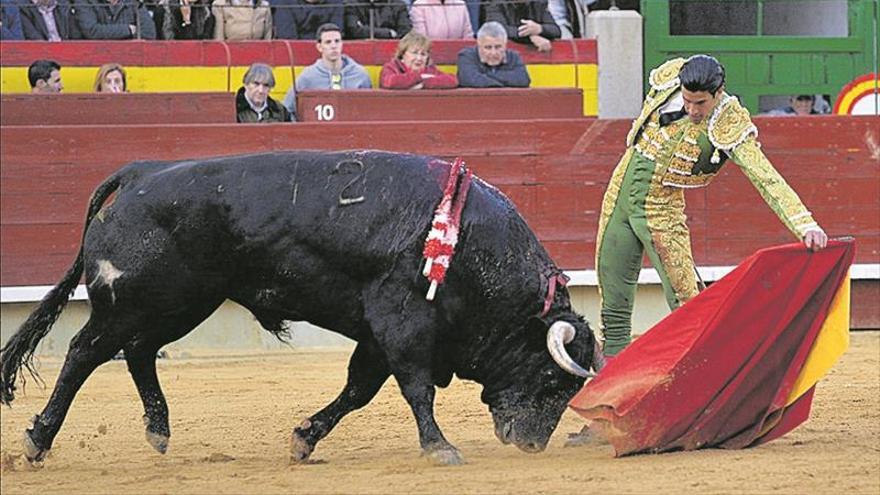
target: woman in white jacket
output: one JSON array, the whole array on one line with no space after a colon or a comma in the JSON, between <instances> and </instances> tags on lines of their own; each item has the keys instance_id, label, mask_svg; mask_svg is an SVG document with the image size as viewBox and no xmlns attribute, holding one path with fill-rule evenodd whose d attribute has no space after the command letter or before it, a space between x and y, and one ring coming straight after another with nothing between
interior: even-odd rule
<instances>
[{"instance_id":1,"label":"woman in white jacket","mask_svg":"<svg viewBox=\"0 0 880 495\"><path fill-rule=\"evenodd\" d=\"M216 20L214 28L214 39L234 41L241 40L272 39L272 19L269 2L265 0L213 0L212 11Z\"/></svg>"}]
</instances>

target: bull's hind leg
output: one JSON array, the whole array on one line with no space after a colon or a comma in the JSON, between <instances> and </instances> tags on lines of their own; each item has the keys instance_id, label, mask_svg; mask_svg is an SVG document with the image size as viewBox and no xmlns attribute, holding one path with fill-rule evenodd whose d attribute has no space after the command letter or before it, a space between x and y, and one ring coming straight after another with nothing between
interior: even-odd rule
<instances>
[{"instance_id":1,"label":"bull's hind leg","mask_svg":"<svg viewBox=\"0 0 880 495\"><path fill-rule=\"evenodd\" d=\"M291 460L298 463L306 461L318 442L328 434L345 415L364 406L375 396L390 375L384 357L374 341L370 339L359 342L350 360L346 385L337 398L322 410L307 419L292 432Z\"/></svg>"},{"instance_id":2,"label":"bull's hind leg","mask_svg":"<svg viewBox=\"0 0 880 495\"><path fill-rule=\"evenodd\" d=\"M169 410L157 376L156 355L161 347L182 337L191 331L219 307L223 299L217 298L205 302L176 299L174 312L165 307L165 312L177 315L173 317L160 318L140 323L144 329L136 334L124 347L127 365L144 407L144 423L147 442L159 453L166 453L170 437ZM155 312L163 312L160 308Z\"/></svg>"},{"instance_id":3,"label":"bull's hind leg","mask_svg":"<svg viewBox=\"0 0 880 495\"><path fill-rule=\"evenodd\" d=\"M26 458L32 462L41 462L51 447L54 439L60 428L75 396L87 378L98 366L111 359L121 348L120 336L125 333L118 331L111 332L104 320L96 320L93 316L73 339L60 374L48 403L41 413L35 417L33 427L25 431L24 446Z\"/></svg>"},{"instance_id":4,"label":"bull's hind leg","mask_svg":"<svg viewBox=\"0 0 880 495\"><path fill-rule=\"evenodd\" d=\"M159 383L156 368L156 354L160 345L136 345L125 346L125 356L128 368L144 406L145 413L143 417L144 421L146 438L148 442L154 449L163 454L167 451L168 443L170 436L169 415L167 403Z\"/></svg>"}]
</instances>

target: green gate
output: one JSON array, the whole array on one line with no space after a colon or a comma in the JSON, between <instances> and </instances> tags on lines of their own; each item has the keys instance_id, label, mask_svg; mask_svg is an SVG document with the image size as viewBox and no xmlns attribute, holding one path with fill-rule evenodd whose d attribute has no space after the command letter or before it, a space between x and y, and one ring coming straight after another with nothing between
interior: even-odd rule
<instances>
[{"instance_id":1,"label":"green gate","mask_svg":"<svg viewBox=\"0 0 880 495\"><path fill-rule=\"evenodd\" d=\"M832 103L842 87L859 75L878 72L878 17L880 13L880 0L641 0L641 12L644 18L644 52L645 76L653 68L672 57L706 53L716 56L727 69L727 85L752 112L765 111L759 104L761 97L803 94L829 94Z\"/></svg>"}]
</instances>

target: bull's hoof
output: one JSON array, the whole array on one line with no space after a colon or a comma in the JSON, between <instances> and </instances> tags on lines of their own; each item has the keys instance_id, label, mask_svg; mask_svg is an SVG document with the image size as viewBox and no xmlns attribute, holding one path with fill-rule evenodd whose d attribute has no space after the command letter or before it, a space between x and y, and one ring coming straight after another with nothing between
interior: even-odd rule
<instances>
[{"instance_id":1,"label":"bull's hoof","mask_svg":"<svg viewBox=\"0 0 880 495\"><path fill-rule=\"evenodd\" d=\"M145 434L147 442L158 452L161 454L165 454L167 452L169 441L169 437L165 435L146 430Z\"/></svg>"},{"instance_id":2,"label":"bull's hoof","mask_svg":"<svg viewBox=\"0 0 880 495\"><path fill-rule=\"evenodd\" d=\"M49 451L48 449L40 449L33 440L30 435L30 430L26 430L23 439L23 448L25 457L32 466L41 467L45 458Z\"/></svg>"},{"instance_id":3,"label":"bull's hoof","mask_svg":"<svg viewBox=\"0 0 880 495\"><path fill-rule=\"evenodd\" d=\"M296 428L292 434L291 445L291 463L300 464L307 463L313 448L300 434L301 428Z\"/></svg>"},{"instance_id":4,"label":"bull's hoof","mask_svg":"<svg viewBox=\"0 0 880 495\"><path fill-rule=\"evenodd\" d=\"M541 453L546 449L546 445L535 442L526 442L524 443L517 443L516 446L522 451L531 454Z\"/></svg>"},{"instance_id":5,"label":"bull's hoof","mask_svg":"<svg viewBox=\"0 0 880 495\"><path fill-rule=\"evenodd\" d=\"M166 454L169 442L169 435L162 433L151 431L152 422L149 416L145 414L142 418L145 428L145 434L147 442L158 452L161 454ZM167 432L167 422L164 426Z\"/></svg>"},{"instance_id":6,"label":"bull's hoof","mask_svg":"<svg viewBox=\"0 0 880 495\"><path fill-rule=\"evenodd\" d=\"M422 455L434 464L447 466L464 464L465 462L458 450L453 447L449 446L432 449L427 449L423 451Z\"/></svg>"}]
</instances>

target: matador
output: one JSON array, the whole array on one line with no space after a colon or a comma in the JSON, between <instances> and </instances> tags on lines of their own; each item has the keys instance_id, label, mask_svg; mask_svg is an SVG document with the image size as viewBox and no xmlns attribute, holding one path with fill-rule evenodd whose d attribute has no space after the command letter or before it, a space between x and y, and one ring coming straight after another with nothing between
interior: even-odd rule
<instances>
[{"instance_id":1,"label":"matador","mask_svg":"<svg viewBox=\"0 0 880 495\"><path fill-rule=\"evenodd\" d=\"M601 304L601 325L605 340L605 356L615 356L631 342L631 315L642 258L645 252L658 273L669 308L673 310L698 294L697 279L686 218L684 189L707 186L728 159L737 164L771 209L789 230L811 250L825 248L827 237L797 195L774 168L762 151L749 112L735 98L724 91L724 67L714 58L706 55L697 55L688 59L680 58L669 60L651 72L649 78L650 87L639 116L634 121L626 139L627 149L614 171L603 199L597 237L596 266Z\"/></svg>"}]
</instances>

